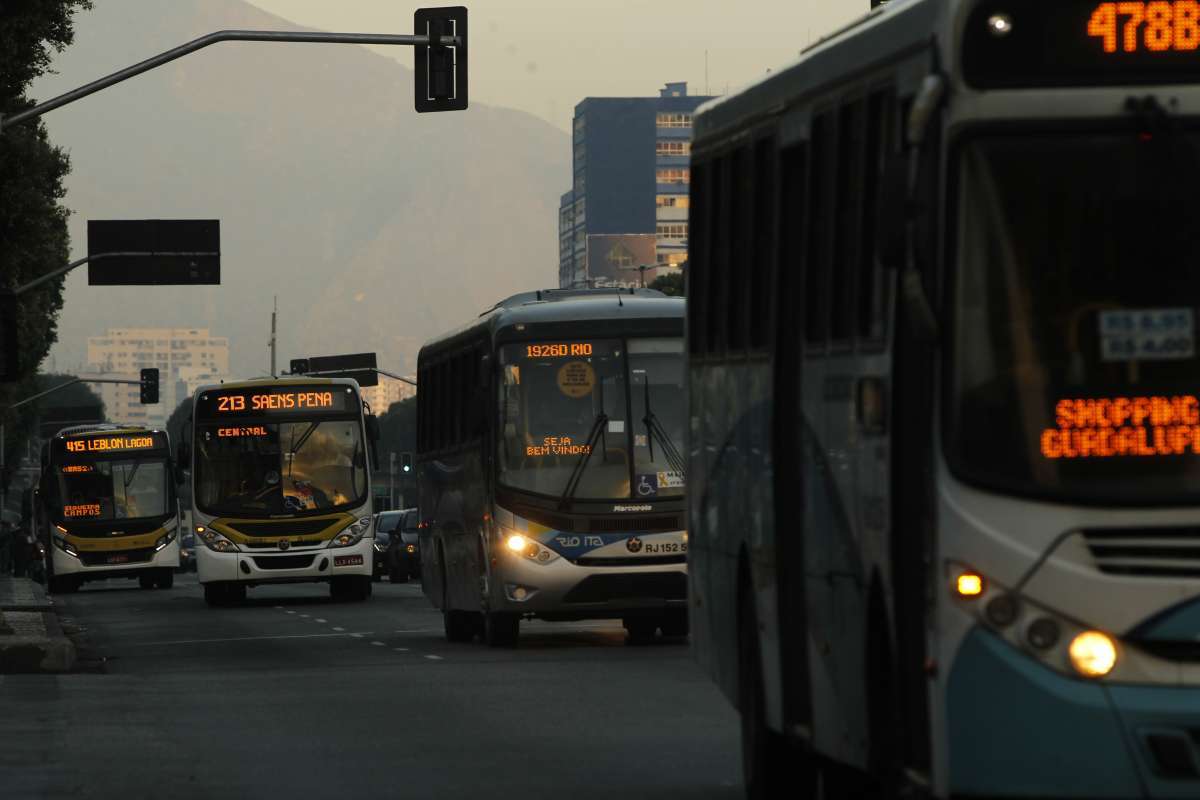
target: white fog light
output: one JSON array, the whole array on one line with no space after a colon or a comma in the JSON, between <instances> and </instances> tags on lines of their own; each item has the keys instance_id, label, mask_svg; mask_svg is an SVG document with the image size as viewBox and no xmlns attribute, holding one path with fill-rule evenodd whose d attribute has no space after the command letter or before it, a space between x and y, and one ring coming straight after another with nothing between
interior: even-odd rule
<instances>
[{"instance_id":1,"label":"white fog light","mask_svg":"<svg viewBox=\"0 0 1200 800\"><path fill-rule=\"evenodd\" d=\"M1074 637L1069 647L1070 662L1080 674L1086 677L1095 678L1103 677L1111 672L1115 666L1117 658L1116 644L1109 636L1097 631L1086 631Z\"/></svg>"}]
</instances>

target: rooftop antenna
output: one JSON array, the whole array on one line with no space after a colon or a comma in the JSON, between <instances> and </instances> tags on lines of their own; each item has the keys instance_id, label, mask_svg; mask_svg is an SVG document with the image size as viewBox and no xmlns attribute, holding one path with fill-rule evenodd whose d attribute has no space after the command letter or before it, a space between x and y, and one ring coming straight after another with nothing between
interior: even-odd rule
<instances>
[{"instance_id":1,"label":"rooftop antenna","mask_svg":"<svg viewBox=\"0 0 1200 800\"><path fill-rule=\"evenodd\" d=\"M708 96L709 94L709 69L708 50L706 49L704 54L705 62L704 60L705 68L705 95Z\"/></svg>"}]
</instances>

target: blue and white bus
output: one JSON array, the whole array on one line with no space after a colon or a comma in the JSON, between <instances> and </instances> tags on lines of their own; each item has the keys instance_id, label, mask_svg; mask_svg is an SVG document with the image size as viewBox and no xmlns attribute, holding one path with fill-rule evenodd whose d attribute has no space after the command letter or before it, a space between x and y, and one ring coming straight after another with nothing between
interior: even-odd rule
<instances>
[{"instance_id":1,"label":"blue and white bus","mask_svg":"<svg viewBox=\"0 0 1200 800\"><path fill-rule=\"evenodd\" d=\"M691 619L698 657L741 712L748 794L764 798L778 782L849 796L870 787L934 797L1200 797L1200 373L1196 345L1200 282L1195 188L1200 178L1200 3L1076 0L895 0L805 51L797 62L697 112L693 145L688 330L690 374L689 508Z\"/></svg>"},{"instance_id":2,"label":"blue and white bus","mask_svg":"<svg viewBox=\"0 0 1200 800\"><path fill-rule=\"evenodd\" d=\"M687 634L684 430L685 415L683 337L685 301L650 290L543 290L509 297L471 323L425 345L419 354L418 454L421 569L424 592L443 613L448 640L467 641L477 634L490 646L515 646L523 619L566 620L621 619L632 644L650 643L659 633L676 638Z\"/></svg>"}]
</instances>

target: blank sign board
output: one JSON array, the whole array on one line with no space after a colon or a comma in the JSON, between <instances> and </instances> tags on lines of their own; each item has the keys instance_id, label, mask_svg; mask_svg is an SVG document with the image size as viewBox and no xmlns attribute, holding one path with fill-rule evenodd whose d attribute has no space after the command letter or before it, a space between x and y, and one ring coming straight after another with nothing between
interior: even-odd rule
<instances>
[{"instance_id":1,"label":"blank sign board","mask_svg":"<svg viewBox=\"0 0 1200 800\"><path fill-rule=\"evenodd\" d=\"M220 285L220 231L219 220L88 220L89 286L162 285Z\"/></svg>"}]
</instances>

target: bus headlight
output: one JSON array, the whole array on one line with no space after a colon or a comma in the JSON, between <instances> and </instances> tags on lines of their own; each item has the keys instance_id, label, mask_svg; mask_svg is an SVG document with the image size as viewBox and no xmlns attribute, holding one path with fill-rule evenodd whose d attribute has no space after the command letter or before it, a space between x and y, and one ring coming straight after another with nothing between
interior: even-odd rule
<instances>
[{"instance_id":1,"label":"bus headlight","mask_svg":"<svg viewBox=\"0 0 1200 800\"><path fill-rule=\"evenodd\" d=\"M74 546L65 538L55 536L53 539L55 545L61 550L71 556L77 557L78 553Z\"/></svg>"},{"instance_id":2,"label":"bus headlight","mask_svg":"<svg viewBox=\"0 0 1200 800\"><path fill-rule=\"evenodd\" d=\"M1070 642L1069 653L1071 664L1082 676L1090 678L1099 678L1109 674L1116 665L1117 653L1115 642L1108 636L1098 631L1090 630L1079 634Z\"/></svg>"},{"instance_id":3,"label":"bus headlight","mask_svg":"<svg viewBox=\"0 0 1200 800\"><path fill-rule=\"evenodd\" d=\"M178 533L177 522L166 529L164 535L157 540L154 547L155 551L160 551L163 549L175 539Z\"/></svg>"},{"instance_id":4,"label":"bus headlight","mask_svg":"<svg viewBox=\"0 0 1200 800\"><path fill-rule=\"evenodd\" d=\"M239 550L236 544L212 529L208 529L200 533L200 538L210 550L217 552L235 552Z\"/></svg>"},{"instance_id":5,"label":"bus headlight","mask_svg":"<svg viewBox=\"0 0 1200 800\"><path fill-rule=\"evenodd\" d=\"M371 521L371 517L363 517L354 522L331 540L329 546L331 548L340 548L352 546L358 543L370 529Z\"/></svg>"},{"instance_id":6,"label":"bus headlight","mask_svg":"<svg viewBox=\"0 0 1200 800\"><path fill-rule=\"evenodd\" d=\"M536 563L545 564L555 560L559 557L558 553L550 549L533 539L515 532L507 532L504 538L504 546L515 555L522 555L527 559Z\"/></svg>"}]
</instances>

